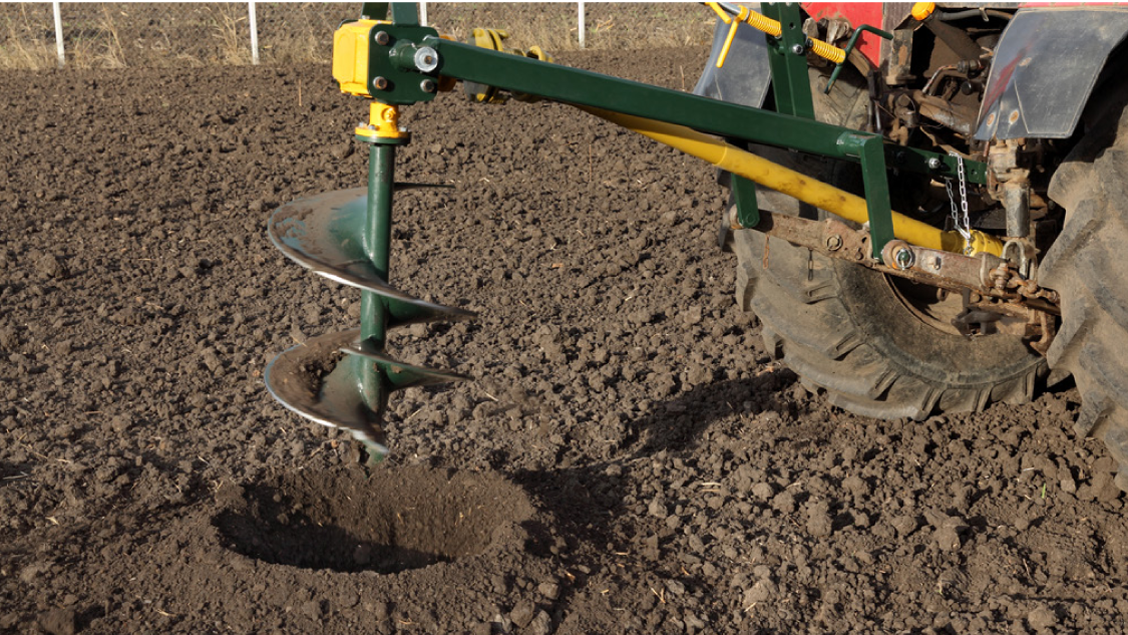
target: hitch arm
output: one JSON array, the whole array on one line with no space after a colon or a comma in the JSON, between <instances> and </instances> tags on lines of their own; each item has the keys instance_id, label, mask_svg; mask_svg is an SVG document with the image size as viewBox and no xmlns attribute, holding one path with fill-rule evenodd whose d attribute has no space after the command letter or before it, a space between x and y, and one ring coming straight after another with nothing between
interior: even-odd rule
<instances>
[{"instance_id":1,"label":"hitch arm","mask_svg":"<svg viewBox=\"0 0 1128 635\"><path fill-rule=\"evenodd\" d=\"M875 135L794 116L758 109L514 55L427 35L415 42L405 39L390 45L383 55L374 54L370 57L369 78L390 72L413 72L436 79L440 76L492 86L517 93L524 93L575 105L592 107L689 127L702 132L835 158L859 162L859 158L849 146L840 142L842 134L871 136ZM925 174L938 179L949 178L956 174L955 158L934 152L883 144L888 167ZM414 52L426 47L437 53L437 65L425 73L416 66ZM965 161L967 181L978 184L986 183L985 163ZM407 101L398 101L395 89L372 92L372 98L389 103L411 103L419 100L406 95ZM396 26L387 25L391 34Z\"/></svg>"}]
</instances>

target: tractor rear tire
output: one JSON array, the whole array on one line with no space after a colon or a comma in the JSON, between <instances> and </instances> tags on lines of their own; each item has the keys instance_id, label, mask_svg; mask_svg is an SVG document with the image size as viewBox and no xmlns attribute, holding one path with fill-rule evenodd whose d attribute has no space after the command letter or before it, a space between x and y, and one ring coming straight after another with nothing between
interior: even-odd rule
<instances>
[{"instance_id":1,"label":"tractor rear tire","mask_svg":"<svg viewBox=\"0 0 1128 635\"><path fill-rule=\"evenodd\" d=\"M980 411L992 402L1023 403L1033 398L1039 378L1046 373L1046 363L1016 336L997 334L967 337L945 322L951 315L930 316L929 293L938 305L962 304L956 293L945 299L936 290L889 279L878 273L751 230L734 231L732 247L737 257L737 303L759 318L767 351L798 374L804 386L813 392L824 392L831 403L856 414L883 419L906 417L920 420L936 412ZM822 95L825 76L811 69L816 116L820 121L856 128L864 125L867 96L864 81L838 81L830 95ZM805 158L801 163L792 159L789 166L849 190L859 179L857 166L829 160L819 165ZM761 208L811 218L825 218L828 212L781 200L776 192L757 191ZM751 150L779 161L787 152Z\"/></svg>"},{"instance_id":2,"label":"tractor rear tire","mask_svg":"<svg viewBox=\"0 0 1128 635\"><path fill-rule=\"evenodd\" d=\"M1083 400L1074 428L1081 437L1095 437L1103 441L1120 466L1114 481L1121 490L1128 491L1128 268L1122 255L1128 241L1128 223L1122 203L1128 199L1128 109L1122 113L1114 111L1085 138L1054 173L1048 196L1067 210L1064 227L1040 267L1039 284L1057 290L1061 298L1062 328L1046 354L1055 374L1071 372Z\"/></svg>"}]
</instances>

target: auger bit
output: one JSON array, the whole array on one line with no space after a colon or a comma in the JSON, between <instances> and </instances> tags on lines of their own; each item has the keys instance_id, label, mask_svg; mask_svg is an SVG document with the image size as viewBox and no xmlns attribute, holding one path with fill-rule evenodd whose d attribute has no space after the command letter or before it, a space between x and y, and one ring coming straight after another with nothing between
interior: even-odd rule
<instances>
[{"instance_id":1,"label":"auger bit","mask_svg":"<svg viewBox=\"0 0 1128 635\"><path fill-rule=\"evenodd\" d=\"M403 363L390 356L386 349L388 331L398 326L441 319L465 319L474 313L430 303L404 294L390 285L389 264L393 194L405 185L393 183L396 148L409 142L410 134L398 125L398 106L372 100L369 121L355 129L356 140L369 145L368 187L341 190L291 202L274 211L267 230L273 243L290 259L326 278L361 289L360 328L316 337L282 352L269 365L264 376L269 391L282 405L317 423L349 430L366 447L369 466L379 462L388 454L382 422L391 392L401 389L466 379L457 373ZM397 7L393 14L398 18L404 9Z\"/></svg>"}]
</instances>

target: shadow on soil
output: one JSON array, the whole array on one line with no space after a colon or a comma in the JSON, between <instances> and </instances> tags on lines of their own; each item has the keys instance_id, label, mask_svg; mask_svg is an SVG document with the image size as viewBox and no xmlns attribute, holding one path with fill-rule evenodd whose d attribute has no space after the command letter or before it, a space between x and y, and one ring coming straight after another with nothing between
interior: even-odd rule
<instances>
[{"instance_id":1,"label":"shadow on soil","mask_svg":"<svg viewBox=\"0 0 1128 635\"><path fill-rule=\"evenodd\" d=\"M607 544L620 544L627 537L619 535L608 520L614 517L645 516L625 509L629 480L622 472L642 459L666 452L693 450L710 427L751 400L754 413L777 412L783 418L797 415L795 400L786 394L797 381L797 376L789 370L778 369L747 380L724 381L696 387L670 400L654 405L649 413L627 423L627 433L612 457L605 461L558 469L518 472L513 479L541 501L544 508L555 516L563 535L601 548Z\"/></svg>"}]
</instances>

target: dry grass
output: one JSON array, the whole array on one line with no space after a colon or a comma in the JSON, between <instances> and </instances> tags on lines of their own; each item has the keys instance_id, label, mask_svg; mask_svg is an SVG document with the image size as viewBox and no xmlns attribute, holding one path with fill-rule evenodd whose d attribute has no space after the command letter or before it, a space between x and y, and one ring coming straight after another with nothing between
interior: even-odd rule
<instances>
[{"instance_id":1,"label":"dry grass","mask_svg":"<svg viewBox=\"0 0 1128 635\"><path fill-rule=\"evenodd\" d=\"M103 4L101 8L101 15L96 24L98 34L95 38L94 52L90 57L90 66L105 68L124 68L126 64L125 52L122 46L118 27L114 16L107 5ZM84 56L76 56L76 64L81 64Z\"/></svg>"},{"instance_id":2,"label":"dry grass","mask_svg":"<svg viewBox=\"0 0 1128 635\"><path fill-rule=\"evenodd\" d=\"M123 3L65 4L62 11L68 68L122 68L128 66L152 67L251 64L246 3L127 4ZM624 49L628 50L706 44L711 40L713 13L698 5L683 3L586 3L586 48L594 50ZM576 3L537 4L444 2L428 4L429 23L443 33L464 41L475 27L507 29L511 36L506 45L526 49L537 44L551 53L579 50ZM355 17L359 6L354 3L283 3L258 3L260 58L263 64L327 63L331 55L331 34L342 19ZM51 8L47 3L0 4L0 69L45 70L56 66Z\"/></svg>"},{"instance_id":3,"label":"dry grass","mask_svg":"<svg viewBox=\"0 0 1128 635\"><path fill-rule=\"evenodd\" d=\"M20 4L19 11L5 16L4 23L3 40L0 44L0 69L7 70L19 69L40 70L56 67L57 63L55 43L41 36L42 30L39 26L42 18L30 16L27 5Z\"/></svg>"},{"instance_id":4,"label":"dry grass","mask_svg":"<svg viewBox=\"0 0 1128 635\"><path fill-rule=\"evenodd\" d=\"M714 18L711 11L696 4L682 3L585 3L586 49L595 50L625 49L632 50L706 44L711 42ZM537 44L548 51L559 52L579 50L577 6L573 3L535 5L541 9L535 12L507 3L440 3L429 6L429 20L436 29L464 41L475 27L507 29L511 37L506 43L522 50Z\"/></svg>"},{"instance_id":5,"label":"dry grass","mask_svg":"<svg viewBox=\"0 0 1128 635\"><path fill-rule=\"evenodd\" d=\"M213 33L219 42L219 62L223 64L236 65L246 65L251 63L252 57L249 43L248 18L245 5L225 3L209 8L211 16Z\"/></svg>"}]
</instances>

